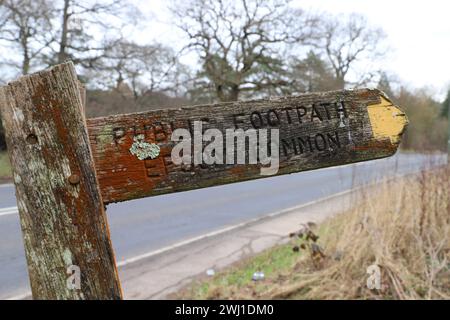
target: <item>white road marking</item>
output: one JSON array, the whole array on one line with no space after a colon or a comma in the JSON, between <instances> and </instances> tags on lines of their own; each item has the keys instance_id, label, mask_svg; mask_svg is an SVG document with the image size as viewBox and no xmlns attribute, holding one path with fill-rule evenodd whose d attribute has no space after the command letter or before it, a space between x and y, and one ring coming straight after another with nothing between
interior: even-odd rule
<instances>
[{"instance_id":1,"label":"white road marking","mask_svg":"<svg viewBox=\"0 0 450 320\"><path fill-rule=\"evenodd\" d=\"M8 300L24 300L30 298L31 298L32 293L30 292L32 291L27 291L29 292L25 293L15 296L5 299Z\"/></svg>"},{"instance_id":2,"label":"white road marking","mask_svg":"<svg viewBox=\"0 0 450 320\"><path fill-rule=\"evenodd\" d=\"M14 187L14 184L10 183L6 183L8 184L0 184L0 188L13 187Z\"/></svg>"},{"instance_id":3,"label":"white road marking","mask_svg":"<svg viewBox=\"0 0 450 320\"><path fill-rule=\"evenodd\" d=\"M15 207L1 208L0 211L0 216L13 214L17 214L18 213L18 209L16 205Z\"/></svg>"}]
</instances>

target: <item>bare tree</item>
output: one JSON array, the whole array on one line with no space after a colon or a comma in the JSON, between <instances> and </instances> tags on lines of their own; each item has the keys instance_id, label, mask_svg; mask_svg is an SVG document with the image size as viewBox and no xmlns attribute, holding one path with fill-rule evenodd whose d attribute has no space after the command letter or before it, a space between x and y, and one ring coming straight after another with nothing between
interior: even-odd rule
<instances>
[{"instance_id":1,"label":"bare tree","mask_svg":"<svg viewBox=\"0 0 450 320\"><path fill-rule=\"evenodd\" d=\"M288 44L305 44L314 38L318 20L307 16L304 12L290 8L289 1L279 0L245 0L233 1L211 0L191 0L182 4L178 2L173 6L172 10L179 27L187 36L189 40L188 49L192 49L196 52L201 63L202 69L198 76L197 83L204 83L208 87L213 87L215 97L221 101L233 101L238 99L242 93L249 94L278 90L289 84L284 76L286 72L282 53Z\"/></svg>"},{"instance_id":2,"label":"bare tree","mask_svg":"<svg viewBox=\"0 0 450 320\"><path fill-rule=\"evenodd\" d=\"M43 0L2 0L0 4L0 40L8 42L10 46L20 50L21 60L19 64L16 59L9 59L7 63L12 64L16 60L15 64L24 74L29 72L32 64L51 65L70 59L77 64L86 68L93 68L98 60L102 57L105 51L115 44L114 40L122 39L121 31L124 26L134 21L139 15L138 10L129 3L118 0L98 0L94 1L82 0L61 0L57 1Z\"/></svg>"},{"instance_id":3,"label":"bare tree","mask_svg":"<svg viewBox=\"0 0 450 320\"><path fill-rule=\"evenodd\" d=\"M341 88L344 88L348 81L347 77L349 73L359 60L370 61L375 61L384 56L385 52L382 41L385 37L384 33L381 29L371 27L364 16L354 14L347 16L329 17L324 24L323 40L320 46L334 70L335 76L339 83ZM364 70L359 76L360 78L351 84L358 85L365 83L378 73L371 70Z\"/></svg>"},{"instance_id":4,"label":"bare tree","mask_svg":"<svg viewBox=\"0 0 450 320\"><path fill-rule=\"evenodd\" d=\"M51 35L52 28L51 23L53 16L53 9L51 1L45 0L5 0L0 3L0 40L7 42L10 47L19 52L20 58L19 64L9 57L5 57L8 63L14 65L20 70L22 74L28 74L33 63L39 59L44 51L54 39Z\"/></svg>"},{"instance_id":5,"label":"bare tree","mask_svg":"<svg viewBox=\"0 0 450 320\"><path fill-rule=\"evenodd\" d=\"M187 72L186 67L181 64L172 49L160 44L142 45L132 42L123 40L116 43L107 50L101 60L101 64L98 67L100 75L102 79L101 83L106 87L118 89L123 88L125 84L131 89L135 100L144 95L156 92L169 92L177 95L183 83L188 80L183 79L183 72Z\"/></svg>"},{"instance_id":6,"label":"bare tree","mask_svg":"<svg viewBox=\"0 0 450 320\"><path fill-rule=\"evenodd\" d=\"M95 64L103 55L105 51L110 48L109 46L114 45L113 38L117 41L122 38L121 31L124 25L135 19L139 14L136 8L127 2L118 0L98 0L94 1L80 0L61 0L56 8L56 14L57 18L54 21L54 33L55 41L51 47L52 53L47 56L46 64L50 64L61 63L68 59L87 68L93 68Z\"/></svg>"}]
</instances>

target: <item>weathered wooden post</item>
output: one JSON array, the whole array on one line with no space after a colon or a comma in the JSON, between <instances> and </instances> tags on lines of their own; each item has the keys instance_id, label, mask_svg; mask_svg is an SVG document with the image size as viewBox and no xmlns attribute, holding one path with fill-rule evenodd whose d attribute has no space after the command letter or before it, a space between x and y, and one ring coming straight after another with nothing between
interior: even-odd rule
<instances>
[{"instance_id":1,"label":"weathered wooden post","mask_svg":"<svg viewBox=\"0 0 450 320\"><path fill-rule=\"evenodd\" d=\"M73 64L69 62L30 76L25 76L0 89L0 108L6 135L9 156L12 165L19 212L33 297L37 299L121 299L122 295L102 199L99 188L82 109L82 103L76 75Z\"/></svg>"}]
</instances>

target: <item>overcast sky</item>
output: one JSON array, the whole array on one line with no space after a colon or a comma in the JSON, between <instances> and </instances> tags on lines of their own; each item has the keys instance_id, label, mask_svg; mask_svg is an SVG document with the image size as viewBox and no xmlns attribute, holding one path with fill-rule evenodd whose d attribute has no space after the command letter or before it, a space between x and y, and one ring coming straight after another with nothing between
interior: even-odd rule
<instances>
[{"instance_id":1,"label":"overcast sky","mask_svg":"<svg viewBox=\"0 0 450 320\"><path fill-rule=\"evenodd\" d=\"M450 85L450 1L442 0L336 0L296 0L294 4L307 8L326 10L335 13L349 13L356 12L366 15L370 22L383 28L387 34L389 45L393 49L385 63L385 69L390 70L397 74L403 82L415 87L433 87L436 94L442 96Z\"/></svg>"},{"instance_id":2,"label":"overcast sky","mask_svg":"<svg viewBox=\"0 0 450 320\"><path fill-rule=\"evenodd\" d=\"M372 25L382 27L388 36L387 41L391 51L383 66L384 69L397 75L401 81L411 87L427 87L439 98L443 97L450 86L450 1L440 0L294 0L292 5L316 11L327 11L334 14L345 13L359 13L365 15ZM182 43L181 34L170 24L170 17L164 0L133 0L139 8L149 19L147 24L134 36L140 40L148 39L148 41L157 40L172 46L176 46Z\"/></svg>"}]
</instances>

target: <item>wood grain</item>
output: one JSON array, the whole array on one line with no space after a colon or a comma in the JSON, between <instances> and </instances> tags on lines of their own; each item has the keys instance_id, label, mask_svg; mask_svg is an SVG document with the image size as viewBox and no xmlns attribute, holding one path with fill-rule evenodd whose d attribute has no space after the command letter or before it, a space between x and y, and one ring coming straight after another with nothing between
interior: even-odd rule
<instances>
[{"instance_id":1,"label":"wood grain","mask_svg":"<svg viewBox=\"0 0 450 320\"><path fill-rule=\"evenodd\" d=\"M6 134L8 151L12 166L32 293L34 299L121 299L122 295L102 199L99 189L87 133L82 114L82 104L76 75L72 63L66 63L42 72L21 78L0 89L0 109ZM81 273L81 289L71 289L67 285L68 276L67 269L72 265L79 266Z\"/></svg>"},{"instance_id":2,"label":"wood grain","mask_svg":"<svg viewBox=\"0 0 450 320\"><path fill-rule=\"evenodd\" d=\"M241 164L229 165L222 164L208 165L174 165L171 160L171 151L175 144L170 138L173 131L178 128L192 129L193 121L202 121L205 129L216 128L225 133L226 129L242 129L263 128L280 130L280 167L278 175L387 157L393 155L397 149L401 135L407 123L405 114L396 107L378 90L361 89L357 90L307 94L291 97L177 108L97 118L87 120L88 132L103 199L106 203L121 201L260 178L260 165ZM140 160L129 151L134 138L139 135L144 135L146 142L158 144L162 153L155 159ZM389 120L392 116L400 130L391 130L390 137L382 123ZM372 109L369 118L368 106L378 106ZM374 134L372 126L378 128Z\"/></svg>"}]
</instances>

